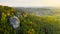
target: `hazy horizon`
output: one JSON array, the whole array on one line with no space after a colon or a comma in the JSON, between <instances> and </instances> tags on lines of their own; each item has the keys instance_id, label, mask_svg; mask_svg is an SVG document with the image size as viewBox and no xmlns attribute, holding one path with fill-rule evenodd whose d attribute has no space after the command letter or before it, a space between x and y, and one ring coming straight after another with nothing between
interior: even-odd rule
<instances>
[{"instance_id":1,"label":"hazy horizon","mask_svg":"<svg viewBox=\"0 0 60 34\"><path fill-rule=\"evenodd\" d=\"M60 0L7 0L9 1L5 0L0 0L0 5L12 7L60 7Z\"/></svg>"}]
</instances>

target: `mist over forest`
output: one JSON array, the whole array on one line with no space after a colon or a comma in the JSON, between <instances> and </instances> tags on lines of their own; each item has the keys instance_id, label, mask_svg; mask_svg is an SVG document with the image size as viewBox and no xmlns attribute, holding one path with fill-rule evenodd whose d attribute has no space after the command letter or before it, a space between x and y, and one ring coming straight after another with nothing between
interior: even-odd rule
<instances>
[{"instance_id":1,"label":"mist over forest","mask_svg":"<svg viewBox=\"0 0 60 34\"><path fill-rule=\"evenodd\" d=\"M35 15L40 16L50 16L48 15L53 16L58 16L56 15L60 14L60 8L50 7L43 7L39 8L33 7L14 7L18 10L21 10L25 12L25 11L29 13L35 13Z\"/></svg>"}]
</instances>

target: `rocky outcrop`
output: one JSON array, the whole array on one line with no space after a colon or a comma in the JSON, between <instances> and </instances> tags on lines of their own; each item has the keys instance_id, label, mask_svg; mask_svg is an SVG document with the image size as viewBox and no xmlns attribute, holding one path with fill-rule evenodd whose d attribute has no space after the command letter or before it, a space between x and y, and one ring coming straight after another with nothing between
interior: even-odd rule
<instances>
[{"instance_id":1,"label":"rocky outcrop","mask_svg":"<svg viewBox=\"0 0 60 34\"><path fill-rule=\"evenodd\" d=\"M20 24L19 25L20 21L18 18L19 17L13 16L9 18L10 23L13 27L14 29L18 28Z\"/></svg>"}]
</instances>

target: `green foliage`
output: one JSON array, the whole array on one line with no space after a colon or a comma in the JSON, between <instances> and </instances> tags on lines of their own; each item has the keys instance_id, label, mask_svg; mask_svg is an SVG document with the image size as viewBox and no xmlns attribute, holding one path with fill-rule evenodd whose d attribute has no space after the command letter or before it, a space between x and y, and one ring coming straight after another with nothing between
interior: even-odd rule
<instances>
[{"instance_id":1,"label":"green foliage","mask_svg":"<svg viewBox=\"0 0 60 34\"><path fill-rule=\"evenodd\" d=\"M9 20L7 19L11 16L15 15L16 14L18 10L16 10L13 8L5 6L0 6L0 16L1 14L0 19L0 34L60 34L60 19L56 19L59 17L53 16L37 16L30 14L29 14L26 12L20 11L21 14L20 17L18 17L20 20L20 25L18 29L17 30L13 29L13 27L9 25Z\"/></svg>"},{"instance_id":2,"label":"green foliage","mask_svg":"<svg viewBox=\"0 0 60 34\"><path fill-rule=\"evenodd\" d=\"M0 19L0 34L14 34L15 32L14 31L16 30L12 30L14 29L10 26L9 25L8 18L13 15L14 15L15 11L15 9L10 7L4 6L0 6L0 16L1 14Z\"/></svg>"}]
</instances>

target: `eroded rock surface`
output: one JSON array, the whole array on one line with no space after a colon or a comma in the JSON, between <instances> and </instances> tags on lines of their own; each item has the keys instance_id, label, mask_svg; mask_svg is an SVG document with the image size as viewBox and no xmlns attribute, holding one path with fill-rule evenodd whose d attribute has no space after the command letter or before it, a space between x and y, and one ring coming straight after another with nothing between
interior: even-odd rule
<instances>
[{"instance_id":1,"label":"eroded rock surface","mask_svg":"<svg viewBox=\"0 0 60 34\"><path fill-rule=\"evenodd\" d=\"M14 16L9 18L10 24L14 27L12 28L16 28L15 29L19 27L20 23L20 19L19 21L18 17Z\"/></svg>"}]
</instances>

